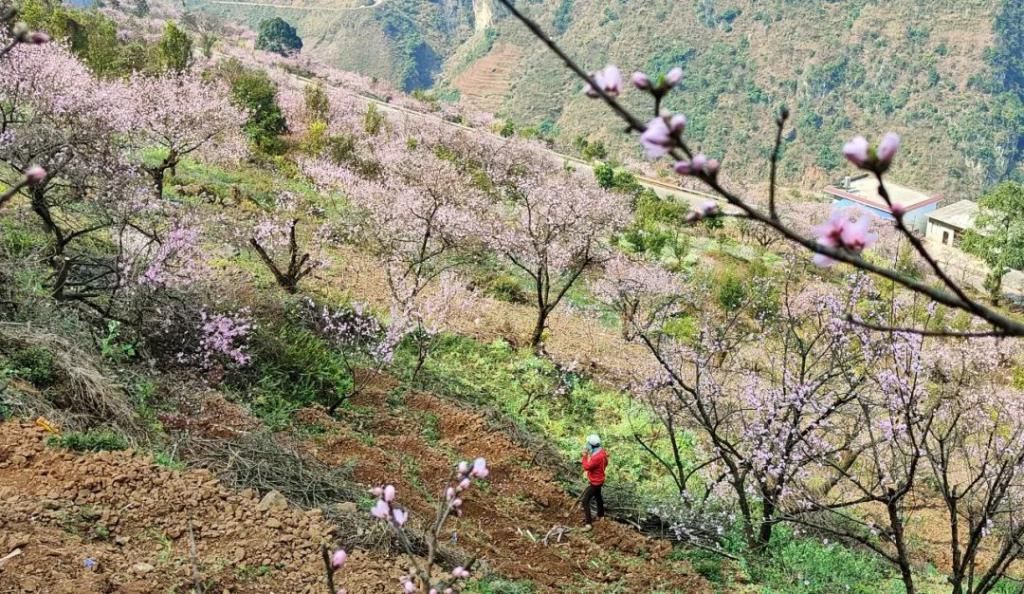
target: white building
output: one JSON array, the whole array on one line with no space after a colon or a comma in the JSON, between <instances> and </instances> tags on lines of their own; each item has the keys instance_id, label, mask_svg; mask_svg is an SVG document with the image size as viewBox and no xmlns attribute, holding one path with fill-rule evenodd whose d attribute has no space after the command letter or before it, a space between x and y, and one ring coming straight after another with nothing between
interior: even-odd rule
<instances>
[{"instance_id":1,"label":"white building","mask_svg":"<svg viewBox=\"0 0 1024 594\"><path fill-rule=\"evenodd\" d=\"M964 231L973 225L978 213L978 206L976 202L966 200L962 200L956 203L936 210L929 214L926 233L926 237L934 243L953 247L958 245Z\"/></svg>"}]
</instances>

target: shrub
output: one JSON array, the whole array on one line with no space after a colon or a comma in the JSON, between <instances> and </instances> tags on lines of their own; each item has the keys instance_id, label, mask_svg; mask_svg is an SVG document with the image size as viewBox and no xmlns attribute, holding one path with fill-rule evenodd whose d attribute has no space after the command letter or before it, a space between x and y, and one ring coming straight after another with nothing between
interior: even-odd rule
<instances>
[{"instance_id":1,"label":"shrub","mask_svg":"<svg viewBox=\"0 0 1024 594\"><path fill-rule=\"evenodd\" d=\"M306 329L287 321L277 324L268 324L258 329L251 343L255 363L243 379L243 387L253 390L255 403L265 412L286 410L316 403L323 405L333 412L351 392L353 387L353 378L346 365L343 356L333 350L325 340Z\"/></svg>"},{"instance_id":2,"label":"shrub","mask_svg":"<svg viewBox=\"0 0 1024 594\"><path fill-rule=\"evenodd\" d=\"M528 296L523 289L519 280L513 275L505 273L500 273L486 283L485 294L496 299L512 303L524 304L529 302Z\"/></svg>"},{"instance_id":3,"label":"shrub","mask_svg":"<svg viewBox=\"0 0 1024 594\"><path fill-rule=\"evenodd\" d=\"M736 277L731 274L727 274L721 279L717 293L717 299L719 304L726 310L733 311L742 306L747 296L747 290L742 280Z\"/></svg>"},{"instance_id":4,"label":"shrub","mask_svg":"<svg viewBox=\"0 0 1024 594\"><path fill-rule=\"evenodd\" d=\"M298 53L302 49L303 44L294 27L279 17L262 20L259 26L259 33L254 47L260 50L277 53L283 56L291 56Z\"/></svg>"},{"instance_id":5,"label":"shrub","mask_svg":"<svg viewBox=\"0 0 1024 594\"><path fill-rule=\"evenodd\" d=\"M95 429L83 432L71 432L58 436L51 437L48 441L48 445L61 447L79 452L114 451L127 449L129 445L123 436L109 429Z\"/></svg>"},{"instance_id":6,"label":"shrub","mask_svg":"<svg viewBox=\"0 0 1024 594\"><path fill-rule=\"evenodd\" d=\"M10 357L10 365L16 376L30 382L37 387L44 388L53 384L56 378L54 354L49 349L39 346L33 346L15 351Z\"/></svg>"}]
</instances>

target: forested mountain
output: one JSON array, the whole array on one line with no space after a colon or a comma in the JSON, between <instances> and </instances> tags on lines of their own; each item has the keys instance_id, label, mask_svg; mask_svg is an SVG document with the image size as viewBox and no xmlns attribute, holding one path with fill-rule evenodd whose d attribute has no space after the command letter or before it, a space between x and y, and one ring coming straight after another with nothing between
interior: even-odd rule
<instances>
[{"instance_id":1,"label":"forested mountain","mask_svg":"<svg viewBox=\"0 0 1024 594\"><path fill-rule=\"evenodd\" d=\"M815 188L845 170L837 147L850 135L894 129L904 136L908 150L898 177L934 192L969 198L1000 180L1022 175L1024 112L1021 57L1024 34L1024 8L1017 0L918 0L828 2L817 0L587 0L521 0L518 4L586 67L594 70L609 62L654 73L680 64L687 71L681 89L665 107L686 112L691 122L690 135L708 152L721 157L736 180L755 183L765 176L773 108L786 103L794 113L785 148L784 182ZM468 104L510 120L521 130L551 137L565 148L580 136L605 142L619 158L639 158L639 150L608 119L603 107L580 96L581 85L494 0L385 0L356 2L297 0L284 9L202 1L202 7L255 23L273 13L294 21L307 44L307 54L342 67L391 80L409 90L435 88L441 97L460 97Z\"/></svg>"}]
</instances>

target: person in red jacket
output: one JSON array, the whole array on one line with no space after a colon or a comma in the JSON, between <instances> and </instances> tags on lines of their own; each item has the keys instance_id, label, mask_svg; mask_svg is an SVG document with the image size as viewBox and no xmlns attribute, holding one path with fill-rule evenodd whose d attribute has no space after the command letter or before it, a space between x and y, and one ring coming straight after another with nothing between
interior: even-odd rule
<instances>
[{"instance_id":1,"label":"person in red jacket","mask_svg":"<svg viewBox=\"0 0 1024 594\"><path fill-rule=\"evenodd\" d=\"M584 530L588 530L592 528L591 501L596 502L598 520L604 517L604 503L601 491L605 480L605 470L608 464L608 454L601 446L601 442L599 436L595 434L587 437L587 444L583 450L581 463L589 482L588 486L583 495L582 504L584 511L586 525Z\"/></svg>"}]
</instances>

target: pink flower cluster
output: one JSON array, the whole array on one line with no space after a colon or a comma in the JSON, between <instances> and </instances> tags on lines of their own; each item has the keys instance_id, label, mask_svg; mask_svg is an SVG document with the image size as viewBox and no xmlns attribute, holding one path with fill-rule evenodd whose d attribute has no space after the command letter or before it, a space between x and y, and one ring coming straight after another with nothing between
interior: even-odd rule
<instances>
[{"instance_id":1,"label":"pink flower cluster","mask_svg":"<svg viewBox=\"0 0 1024 594\"><path fill-rule=\"evenodd\" d=\"M205 367L209 367L216 359L226 358L228 362L241 367L248 365L253 360L248 351L248 339L255 325L244 311L228 314L209 314L204 311L202 317L200 344L200 363Z\"/></svg>"},{"instance_id":2,"label":"pink flower cluster","mask_svg":"<svg viewBox=\"0 0 1024 594\"><path fill-rule=\"evenodd\" d=\"M396 490L394 486L389 484L385 486L372 488L371 493L379 499L371 510L371 515L379 519L391 521L396 528L401 528L408 521L408 513L406 510L393 506L396 496Z\"/></svg>"},{"instance_id":3,"label":"pink flower cluster","mask_svg":"<svg viewBox=\"0 0 1024 594\"><path fill-rule=\"evenodd\" d=\"M348 561L348 555L346 551L342 549L337 549L332 554L330 558L330 568L329 570L332 575L340 569ZM347 589L345 588L341 588L336 590L335 594L348 594Z\"/></svg>"},{"instance_id":4,"label":"pink flower cluster","mask_svg":"<svg viewBox=\"0 0 1024 594\"><path fill-rule=\"evenodd\" d=\"M471 464L465 461L460 462L457 466L455 481L445 489L445 498L448 503L449 508L458 516L462 516L462 509L463 501L461 494L471 487L471 478L482 479L488 477L489 471L484 458L478 458Z\"/></svg>"},{"instance_id":5,"label":"pink flower cluster","mask_svg":"<svg viewBox=\"0 0 1024 594\"><path fill-rule=\"evenodd\" d=\"M818 244L830 248L841 248L853 253L858 254L875 243L878 238L878 234L870 231L870 220L866 214L853 219L846 211L836 210L828 221L814 229ZM830 266L834 260L823 254L816 254L813 261L819 266Z\"/></svg>"},{"instance_id":6,"label":"pink flower cluster","mask_svg":"<svg viewBox=\"0 0 1024 594\"><path fill-rule=\"evenodd\" d=\"M598 88L610 96L617 96L623 89L623 79L620 71L615 65L608 65L603 69L593 74L591 78ZM586 84L584 91L589 97L595 98L601 96L592 84Z\"/></svg>"},{"instance_id":7,"label":"pink flower cluster","mask_svg":"<svg viewBox=\"0 0 1024 594\"><path fill-rule=\"evenodd\" d=\"M852 163L859 168L873 172L880 175L888 170L895 155L900 147L901 141L900 136L893 132L888 132L877 147L872 147L866 138L862 136L857 136L846 144L843 149L844 156Z\"/></svg>"},{"instance_id":8,"label":"pink flower cluster","mask_svg":"<svg viewBox=\"0 0 1024 594\"><path fill-rule=\"evenodd\" d=\"M439 508L432 535L435 543L438 534L450 514L461 515L463 502L461 495L471 487L473 479L484 479L490 474L485 458L477 458L471 463L463 461L457 464L452 481L446 489L444 495L447 505ZM395 487L389 484L371 490L372 494L378 498L370 513L373 517L387 521L397 530L401 531L408 519L408 512L394 505L397 495ZM443 581L435 586L431 583L430 568L433 564L433 558L431 558L426 569L417 567L413 572L424 584L424 590L432 594L455 594L454 584L469 577L469 570L461 566L454 568L451 573L452 581ZM418 590L414 577L408 575L401 578L403 592L410 594Z\"/></svg>"}]
</instances>

